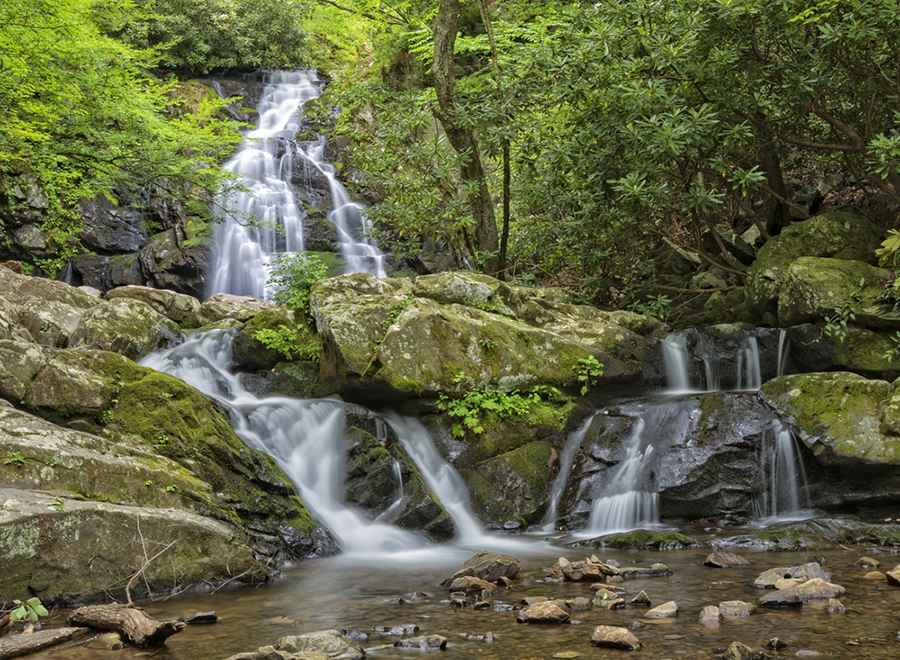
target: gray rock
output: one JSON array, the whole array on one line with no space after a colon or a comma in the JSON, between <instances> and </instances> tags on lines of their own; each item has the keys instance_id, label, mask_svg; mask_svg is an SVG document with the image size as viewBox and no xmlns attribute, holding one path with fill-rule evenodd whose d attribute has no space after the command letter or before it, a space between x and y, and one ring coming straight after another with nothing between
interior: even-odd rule
<instances>
[{"instance_id":1,"label":"gray rock","mask_svg":"<svg viewBox=\"0 0 900 660\"><path fill-rule=\"evenodd\" d=\"M626 628L622 627L601 625L596 627L592 633L591 642L593 646L621 649L631 651L635 651L640 649L641 645L637 637L630 631Z\"/></svg>"},{"instance_id":2,"label":"gray rock","mask_svg":"<svg viewBox=\"0 0 900 660\"><path fill-rule=\"evenodd\" d=\"M569 622L570 616L567 611L552 601L548 601L529 606L521 610L517 614L517 620L519 623L532 624L565 624Z\"/></svg>"},{"instance_id":3,"label":"gray rock","mask_svg":"<svg viewBox=\"0 0 900 660\"><path fill-rule=\"evenodd\" d=\"M653 608L643 614L644 618L653 619L663 619L676 617L678 613L678 607L676 601L669 601Z\"/></svg>"},{"instance_id":4,"label":"gray rock","mask_svg":"<svg viewBox=\"0 0 900 660\"><path fill-rule=\"evenodd\" d=\"M754 582L754 586L758 588L770 589L775 587L776 582L780 579L786 578L806 580L810 580L814 578L820 578L824 580L830 580L830 573L824 571L818 562L811 562L801 565L786 567L780 567L769 569L758 576Z\"/></svg>"}]
</instances>

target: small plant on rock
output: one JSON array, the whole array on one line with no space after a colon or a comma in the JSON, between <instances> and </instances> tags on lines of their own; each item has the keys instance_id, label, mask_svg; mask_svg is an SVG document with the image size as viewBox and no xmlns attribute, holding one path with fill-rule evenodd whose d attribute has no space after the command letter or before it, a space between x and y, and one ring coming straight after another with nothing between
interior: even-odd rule
<instances>
[{"instance_id":1,"label":"small plant on rock","mask_svg":"<svg viewBox=\"0 0 900 660\"><path fill-rule=\"evenodd\" d=\"M38 597L33 597L25 601L17 600L13 601L15 607L9 614L11 622L26 621L33 623L37 623L41 617L49 616L49 613Z\"/></svg>"},{"instance_id":2,"label":"small plant on rock","mask_svg":"<svg viewBox=\"0 0 900 660\"><path fill-rule=\"evenodd\" d=\"M276 260L269 278L269 283L274 289L274 300L278 303L284 305L306 320L311 321L310 309L309 305L311 292L315 284L327 277L328 267L319 256L303 253L298 253L281 256Z\"/></svg>"},{"instance_id":3,"label":"small plant on rock","mask_svg":"<svg viewBox=\"0 0 900 660\"><path fill-rule=\"evenodd\" d=\"M595 357L591 355L578 360L574 369L575 376L580 385L580 393L583 397L589 392L590 388L594 386L604 373L604 365Z\"/></svg>"}]
</instances>

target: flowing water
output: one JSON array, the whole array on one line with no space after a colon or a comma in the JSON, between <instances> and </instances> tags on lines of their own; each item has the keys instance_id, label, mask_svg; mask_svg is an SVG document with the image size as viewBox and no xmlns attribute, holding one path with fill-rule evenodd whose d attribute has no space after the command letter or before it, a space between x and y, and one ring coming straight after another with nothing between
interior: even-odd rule
<instances>
[{"instance_id":1,"label":"flowing water","mask_svg":"<svg viewBox=\"0 0 900 660\"><path fill-rule=\"evenodd\" d=\"M776 423L765 435L760 447L760 460L765 478L764 487L756 503L757 518L762 525L777 521L806 519L812 515L805 469L797 439L790 429Z\"/></svg>"},{"instance_id":2,"label":"flowing water","mask_svg":"<svg viewBox=\"0 0 900 660\"><path fill-rule=\"evenodd\" d=\"M789 355L790 343L786 329L781 329L779 332L777 360L777 376L780 377L786 374L787 362Z\"/></svg>"},{"instance_id":3,"label":"flowing water","mask_svg":"<svg viewBox=\"0 0 900 660\"><path fill-rule=\"evenodd\" d=\"M758 341L756 337L750 336L743 341L741 346L738 350L736 362L737 366L736 381L736 385L737 389L749 390L758 390L762 384L762 380L759 347Z\"/></svg>"},{"instance_id":4,"label":"flowing water","mask_svg":"<svg viewBox=\"0 0 900 660\"><path fill-rule=\"evenodd\" d=\"M687 348L686 336L679 334L674 334L666 337L662 343L663 357L667 388L672 393L682 393L691 391L688 369L688 362L689 356Z\"/></svg>"},{"instance_id":5,"label":"flowing water","mask_svg":"<svg viewBox=\"0 0 900 660\"><path fill-rule=\"evenodd\" d=\"M551 486L547 510L542 523L542 529L544 533L551 533L555 531L559 513L559 506L568 481L577 451L581 445L597 413L588 416L577 429L571 432L568 436L560 457L559 470Z\"/></svg>"},{"instance_id":6,"label":"flowing water","mask_svg":"<svg viewBox=\"0 0 900 660\"><path fill-rule=\"evenodd\" d=\"M208 294L227 293L264 298L270 296L267 284L274 256L280 253L294 253L304 250L304 211L298 203L293 181L298 160L306 167L312 167L326 177L331 195L331 210L328 217L338 233L338 246L344 258L345 272L367 272L384 277L384 257L371 240L367 220L361 206L352 202L344 188L335 177L334 168L323 160L325 143L322 137L305 151L293 139L301 125L303 104L320 95L322 84L313 71L269 72L258 106L258 122L255 128L247 132L237 154L224 166L234 177L234 185L227 186L214 202L213 210L216 220L208 289Z\"/></svg>"}]
</instances>

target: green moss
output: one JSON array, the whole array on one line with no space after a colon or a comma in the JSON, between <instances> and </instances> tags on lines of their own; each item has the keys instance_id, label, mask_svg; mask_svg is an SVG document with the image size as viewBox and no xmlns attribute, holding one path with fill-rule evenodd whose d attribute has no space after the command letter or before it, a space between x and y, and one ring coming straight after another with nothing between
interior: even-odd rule
<instances>
[{"instance_id":1,"label":"green moss","mask_svg":"<svg viewBox=\"0 0 900 660\"><path fill-rule=\"evenodd\" d=\"M696 545L696 540L680 532L671 531L635 530L630 532L609 535L603 537L603 543L609 547L648 549L666 549L670 550L686 548Z\"/></svg>"}]
</instances>

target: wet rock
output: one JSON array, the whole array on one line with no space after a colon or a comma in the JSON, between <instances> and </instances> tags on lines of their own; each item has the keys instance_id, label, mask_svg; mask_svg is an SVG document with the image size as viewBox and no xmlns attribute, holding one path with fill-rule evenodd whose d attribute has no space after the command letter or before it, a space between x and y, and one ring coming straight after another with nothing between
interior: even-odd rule
<instances>
[{"instance_id":1,"label":"wet rock","mask_svg":"<svg viewBox=\"0 0 900 660\"><path fill-rule=\"evenodd\" d=\"M760 574L754 582L754 587L768 589L775 588L775 584L779 579L786 578L800 579L805 581L815 578L820 578L824 580L830 579L830 574L823 570L820 564L816 562L810 562L805 564L788 567L779 567L770 569Z\"/></svg>"},{"instance_id":2,"label":"wet rock","mask_svg":"<svg viewBox=\"0 0 900 660\"><path fill-rule=\"evenodd\" d=\"M450 605L454 608L460 609L464 608L468 606L468 598L466 592L451 592L449 600Z\"/></svg>"},{"instance_id":3,"label":"wet rock","mask_svg":"<svg viewBox=\"0 0 900 660\"><path fill-rule=\"evenodd\" d=\"M856 561L855 564L860 567L866 569L874 570L879 568L880 563L877 559L867 556L863 556Z\"/></svg>"},{"instance_id":4,"label":"wet rock","mask_svg":"<svg viewBox=\"0 0 900 660\"><path fill-rule=\"evenodd\" d=\"M517 608L512 604L507 602L501 601L494 601L493 606L493 610L496 612L508 612L515 611Z\"/></svg>"},{"instance_id":5,"label":"wet rock","mask_svg":"<svg viewBox=\"0 0 900 660\"><path fill-rule=\"evenodd\" d=\"M720 619L720 611L717 606L707 605L702 608L699 617L699 621L705 625L714 624L718 624Z\"/></svg>"},{"instance_id":6,"label":"wet rock","mask_svg":"<svg viewBox=\"0 0 900 660\"><path fill-rule=\"evenodd\" d=\"M749 617L753 609L752 604L739 600L728 601L720 602L718 608L722 618L730 619L745 618Z\"/></svg>"},{"instance_id":7,"label":"wet rock","mask_svg":"<svg viewBox=\"0 0 900 660\"><path fill-rule=\"evenodd\" d=\"M466 640L471 641L483 642L492 643L496 641L496 635L492 632L488 632L486 633L471 633L463 634L463 636Z\"/></svg>"},{"instance_id":8,"label":"wet rock","mask_svg":"<svg viewBox=\"0 0 900 660\"><path fill-rule=\"evenodd\" d=\"M797 651L796 656L799 657L818 657L823 654L814 650L806 649L802 649Z\"/></svg>"},{"instance_id":9,"label":"wet rock","mask_svg":"<svg viewBox=\"0 0 900 660\"><path fill-rule=\"evenodd\" d=\"M619 570L620 575L626 580L631 579L655 577L666 577L673 574L672 570L665 564L661 563L655 563L648 567L624 567Z\"/></svg>"},{"instance_id":10,"label":"wet rock","mask_svg":"<svg viewBox=\"0 0 900 660\"><path fill-rule=\"evenodd\" d=\"M433 594L425 592L409 592L396 597L390 598L385 602L401 605L412 604L426 601L434 598Z\"/></svg>"},{"instance_id":11,"label":"wet rock","mask_svg":"<svg viewBox=\"0 0 900 660\"><path fill-rule=\"evenodd\" d=\"M750 647L740 642L732 642L720 657L724 660L758 660L762 654L757 653Z\"/></svg>"},{"instance_id":12,"label":"wet rock","mask_svg":"<svg viewBox=\"0 0 900 660\"><path fill-rule=\"evenodd\" d=\"M139 300L150 306L159 313L183 327L192 328L200 325L199 315L202 304L194 297L168 290L156 289L149 287L131 285L114 288L106 293L106 300L125 299Z\"/></svg>"},{"instance_id":13,"label":"wet rock","mask_svg":"<svg viewBox=\"0 0 900 660\"><path fill-rule=\"evenodd\" d=\"M772 609L798 608L803 606L803 602L795 586L793 588L777 590L767 593L759 599L759 606Z\"/></svg>"},{"instance_id":14,"label":"wet rock","mask_svg":"<svg viewBox=\"0 0 900 660\"><path fill-rule=\"evenodd\" d=\"M787 648L788 644L782 640L776 637L774 637L766 641L765 648L769 650L779 651Z\"/></svg>"},{"instance_id":15,"label":"wet rock","mask_svg":"<svg viewBox=\"0 0 900 660\"><path fill-rule=\"evenodd\" d=\"M85 645L88 648L106 651L117 651L124 648L124 643L119 633L117 632L111 632L100 635Z\"/></svg>"},{"instance_id":16,"label":"wet rock","mask_svg":"<svg viewBox=\"0 0 900 660\"><path fill-rule=\"evenodd\" d=\"M435 651L447 649L448 639L440 635L429 635L409 638L396 641L393 647L407 649L414 649L422 651Z\"/></svg>"},{"instance_id":17,"label":"wet rock","mask_svg":"<svg viewBox=\"0 0 900 660\"><path fill-rule=\"evenodd\" d=\"M629 600L629 605L633 607L649 607L651 604L651 600L646 592L642 590L639 593Z\"/></svg>"},{"instance_id":18,"label":"wet rock","mask_svg":"<svg viewBox=\"0 0 900 660\"><path fill-rule=\"evenodd\" d=\"M502 577L513 579L517 577L520 569L520 562L512 556L494 553L483 552L476 554L465 562L463 566L448 578L442 582L442 586L448 586L456 579L468 576L491 582L496 582Z\"/></svg>"},{"instance_id":19,"label":"wet rock","mask_svg":"<svg viewBox=\"0 0 900 660\"><path fill-rule=\"evenodd\" d=\"M563 651L555 653L552 657L555 660L574 660L582 656L580 653L573 651Z\"/></svg>"},{"instance_id":20,"label":"wet rock","mask_svg":"<svg viewBox=\"0 0 900 660\"><path fill-rule=\"evenodd\" d=\"M249 297L220 293L211 297L201 305L199 313L199 322L204 325L214 323L228 319L243 322L248 321L262 311L274 308L274 303Z\"/></svg>"},{"instance_id":21,"label":"wet rock","mask_svg":"<svg viewBox=\"0 0 900 660\"><path fill-rule=\"evenodd\" d=\"M555 568L563 577L565 581L574 582L602 582L610 576L619 574L619 569L611 565L603 563L598 560L596 562L589 558L582 561L570 561L564 557L560 557Z\"/></svg>"},{"instance_id":22,"label":"wet rock","mask_svg":"<svg viewBox=\"0 0 900 660\"><path fill-rule=\"evenodd\" d=\"M748 566L750 562L740 555L724 551L717 550L709 554L704 561L705 566L716 568L729 568L739 566Z\"/></svg>"},{"instance_id":23,"label":"wet rock","mask_svg":"<svg viewBox=\"0 0 900 660\"><path fill-rule=\"evenodd\" d=\"M402 624L394 626L375 626L372 630L376 633L387 636L403 636L412 635L419 632L419 627L415 624Z\"/></svg>"},{"instance_id":24,"label":"wet rock","mask_svg":"<svg viewBox=\"0 0 900 660\"><path fill-rule=\"evenodd\" d=\"M219 619L215 611L207 611L205 612L198 612L188 617L182 619L187 625L205 625L217 623Z\"/></svg>"},{"instance_id":25,"label":"wet rock","mask_svg":"<svg viewBox=\"0 0 900 660\"><path fill-rule=\"evenodd\" d=\"M473 610L484 610L491 609L492 605L490 601L485 600L476 601L473 605Z\"/></svg>"},{"instance_id":26,"label":"wet rock","mask_svg":"<svg viewBox=\"0 0 900 660\"><path fill-rule=\"evenodd\" d=\"M356 641L363 642L368 641L369 637L369 633L356 629L341 629L341 634L351 641Z\"/></svg>"},{"instance_id":27,"label":"wet rock","mask_svg":"<svg viewBox=\"0 0 900 660\"><path fill-rule=\"evenodd\" d=\"M678 607L676 601L668 601L645 612L643 616L648 619L663 619L676 617L678 612Z\"/></svg>"},{"instance_id":28,"label":"wet rock","mask_svg":"<svg viewBox=\"0 0 900 660\"><path fill-rule=\"evenodd\" d=\"M840 585L829 582L821 578L813 578L795 587L804 603L811 600L827 599L836 597L844 594L847 590Z\"/></svg>"},{"instance_id":29,"label":"wet rock","mask_svg":"<svg viewBox=\"0 0 900 660\"><path fill-rule=\"evenodd\" d=\"M824 608L827 613L832 614L842 614L846 613L847 609L841 601L835 598L829 598Z\"/></svg>"},{"instance_id":30,"label":"wet rock","mask_svg":"<svg viewBox=\"0 0 900 660\"><path fill-rule=\"evenodd\" d=\"M777 590L787 589L798 586L805 581L801 579L787 578L779 578L775 583L774 588Z\"/></svg>"},{"instance_id":31,"label":"wet rock","mask_svg":"<svg viewBox=\"0 0 900 660\"><path fill-rule=\"evenodd\" d=\"M274 645L276 650L301 655L305 654L313 657L317 654L326 658L336 660L359 660L365 657L365 653L357 646L345 638L336 630L324 630L300 635L283 637ZM253 660L236 657L228 660ZM267 656L263 656L258 660L268 660Z\"/></svg>"},{"instance_id":32,"label":"wet rock","mask_svg":"<svg viewBox=\"0 0 900 660\"><path fill-rule=\"evenodd\" d=\"M496 589L496 585L476 577L470 576L464 576L453 579L449 584L448 589L453 592L463 592L467 594L493 594Z\"/></svg>"},{"instance_id":33,"label":"wet rock","mask_svg":"<svg viewBox=\"0 0 900 660\"><path fill-rule=\"evenodd\" d=\"M623 596L626 592L625 588L616 584L611 584L607 582L605 583L597 583L591 584L591 590L595 592L605 591L609 591L619 596Z\"/></svg>"},{"instance_id":34,"label":"wet rock","mask_svg":"<svg viewBox=\"0 0 900 660\"><path fill-rule=\"evenodd\" d=\"M863 579L871 581L886 582L887 580L887 576L885 573L878 571L868 571L863 575Z\"/></svg>"},{"instance_id":35,"label":"wet rock","mask_svg":"<svg viewBox=\"0 0 900 660\"><path fill-rule=\"evenodd\" d=\"M82 346L114 352L136 360L159 348L174 344L182 337L176 325L157 312L150 306L138 300L116 299L103 305L99 305L87 311L82 315L78 326L69 338L68 345L74 347Z\"/></svg>"},{"instance_id":36,"label":"wet rock","mask_svg":"<svg viewBox=\"0 0 900 660\"><path fill-rule=\"evenodd\" d=\"M569 622L570 616L568 612L554 602L549 601L530 606L518 612L517 619L518 623L535 624L564 624Z\"/></svg>"},{"instance_id":37,"label":"wet rock","mask_svg":"<svg viewBox=\"0 0 900 660\"><path fill-rule=\"evenodd\" d=\"M900 586L900 563L891 570L886 572L885 575L888 583L894 586Z\"/></svg>"},{"instance_id":38,"label":"wet rock","mask_svg":"<svg viewBox=\"0 0 900 660\"><path fill-rule=\"evenodd\" d=\"M571 612L587 611L591 609L591 599L584 597L577 597L572 599L568 599L564 601L564 607Z\"/></svg>"},{"instance_id":39,"label":"wet rock","mask_svg":"<svg viewBox=\"0 0 900 660\"><path fill-rule=\"evenodd\" d=\"M595 592L595 593L592 603L595 607L599 607L611 610L624 608L626 604L625 600L618 594L605 589L602 589Z\"/></svg>"},{"instance_id":40,"label":"wet rock","mask_svg":"<svg viewBox=\"0 0 900 660\"><path fill-rule=\"evenodd\" d=\"M602 625L595 627L591 637L591 642L593 646L621 649L631 651L635 651L640 649L641 645L637 637L631 631L623 627Z\"/></svg>"},{"instance_id":41,"label":"wet rock","mask_svg":"<svg viewBox=\"0 0 900 660\"><path fill-rule=\"evenodd\" d=\"M182 228L176 227L153 236L138 254L137 260L143 281L133 282L119 282L123 284L147 284L156 288L173 290L199 298L205 295L209 251L206 246L188 247L185 243L187 238ZM120 255L126 257L130 255Z\"/></svg>"}]
</instances>

